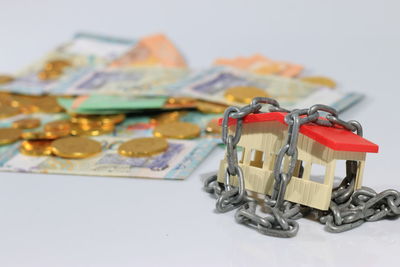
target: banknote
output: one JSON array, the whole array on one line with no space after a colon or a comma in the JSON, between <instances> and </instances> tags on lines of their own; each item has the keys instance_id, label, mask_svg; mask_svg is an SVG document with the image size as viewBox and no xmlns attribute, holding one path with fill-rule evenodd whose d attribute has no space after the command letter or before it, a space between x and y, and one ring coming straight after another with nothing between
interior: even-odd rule
<instances>
[{"instance_id":1,"label":"banknote","mask_svg":"<svg viewBox=\"0 0 400 267\"><path fill-rule=\"evenodd\" d=\"M217 65L229 66L248 71L257 74L268 75L272 74L287 77L295 77L299 75L304 68L302 65L287 62L279 61L272 60L260 54L255 54L255 55L247 57L225 58L219 58L214 61L214 64Z\"/></svg>"},{"instance_id":2,"label":"banknote","mask_svg":"<svg viewBox=\"0 0 400 267\"><path fill-rule=\"evenodd\" d=\"M66 174L117 177L138 177L160 179L185 179L194 170L216 145L216 141L212 139L180 140L168 140L169 145L167 150L161 154L149 157L137 158L124 157L118 154L117 150L120 144L132 138L141 136L135 135L128 137L120 137L104 136L92 138L102 143L103 151L99 154L90 158L80 159L65 159L52 156L32 157L19 153L19 143L4 147L0 147L0 171Z\"/></svg>"},{"instance_id":3,"label":"banknote","mask_svg":"<svg viewBox=\"0 0 400 267\"><path fill-rule=\"evenodd\" d=\"M115 128L113 135L121 137L130 136L134 134L139 134L142 136L147 136L151 135L155 126L153 119L157 117L161 113L156 113L152 116L150 115L140 116L131 116L127 117L124 121ZM181 121L192 123L198 125L202 131L200 138L215 138L219 139L221 136L211 135L207 134L205 130L207 125L211 120L220 118L223 115L219 114L207 114L195 111L179 111L181 115L179 119Z\"/></svg>"},{"instance_id":4,"label":"banknote","mask_svg":"<svg viewBox=\"0 0 400 267\"><path fill-rule=\"evenodd\" d=\"M184 58L177 48L165 35L161 34L156 34L140 39L138 43L134 47L111 63L110 66L113 67L142 66L152 66L175 67L182 68L187 66Z\"/></svg>"},{"instance_id":5,"label":"banknote","mask_svg":"<svg viewBox=\"0 0 400 267\"><path fill-rule=\"evenodd\" d=\"M76 95L83 95L94 94L128 96L138 96L171 95L174 88L170 85L177 83L188 75L188 71L183 69L156 67L145 67L109 68L97 68L87 67L71 75L62 78L58 84L51 89L51 94Z\"/></svg>"},{"instance_id":6,"label":"banknote","mask_svg":"<svg viewBox=\"0 0 400 267\"><path fill-rule=\"evenodd\" d=\"M316 100L316 103L330 105L341 110L345 109L361 99L364 95L351 92L342 92L338 90L333 90L325 88L309 83L303 82L297 79L272 75L257 75L227 67L213 67L205 70L200 71L173 85L175 87L173 90L178 91L183 95L231 105L243 106L243 103L232 102L224 97L224 92L229 88L237 86L253 86L263 89L270 97L276 99L284 107L291 109L299 106L299 104L313 102L310 100Z\"/></svg>"},{"instance_id":7,"label":"banknote","mask_svg":"<svg viewBox=\"0 0 400 267\"><path fill-rule=\"evenodd\" d=\"M103 60L106 65L113 60L119 57L128 51L137 43L137 39L130 39L98 34L80 32L80 33L75 34L72 41L66 43L57 48L57 50L63 53L73 55L80 55L93 58L91 60Z\"/></svg>"},{"instance_id":8,"label":"banknote","mask_svg":"<svg viewBox=\"0 0 400 267\"><path fill-rule=\"evenodd\" d=\"M140 110L155 110L163 108L167 99L167 96L137 97L106 95L85 95L80 97L72 98L59 98L59 103L68 113L91 114L112 114L125 113L132 112Z\"/></svg>"},{"instance_id":9,"label":"banknote","mask_svg":"<svg viewBox=\"0 0 400 267\"><path fill-rule=\"evenodd\" d=\"M82 33L75 35L72 41L66 42L47 54L39 60L31 64L24 68L15 75L15 80L11 82L0 86L0 91L10 91L15 93L36 95L52 93L52 88L61 80L57 79L52 79L44 80L39 78L39 74L43 69L46 63L52 60L67 60L71 65L64 69L62 78L73 74L78 75L83 71L81 69L87 66L104 66L114 59L122 54L135 44L136 40L123 39L106 36Z\"/></svg>"}]
</instances>

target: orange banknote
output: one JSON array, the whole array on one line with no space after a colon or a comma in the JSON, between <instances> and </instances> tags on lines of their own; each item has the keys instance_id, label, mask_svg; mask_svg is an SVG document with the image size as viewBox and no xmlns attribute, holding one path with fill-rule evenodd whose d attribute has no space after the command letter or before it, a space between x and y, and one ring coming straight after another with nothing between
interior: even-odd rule
<instances>
[{"instance_id":1,"label":"orange banknote","mask_svg":"<svg viewBox=\"0 0 400 267\"><path fill-rule=\"evenodd\" d=\"M157 34L143 38L130 50L114 61L109 65L112 67L145 66L155 66L174 67L178 67L182 68L187 66L184 58L177 48L175 46L165 35L161 34Z\"/></svg>"},{"instance_id":2,"label":"orange banknote","mask_svg":"<svg viewBox=\"0 0 400 267\"><path fill-rule=\"evenodd\" d=\"M269 74L282 76L287 77L295 77L300 74L304 67L300 65L286 62L275 61L265 57L259 54L254 55L249 57L237 57L232 59L222 58L216 59L214 63L216 65L222 65L231 66L236 68L246 70L258 74L262 74L266 75Z\"/></svg>"}]
</instances>

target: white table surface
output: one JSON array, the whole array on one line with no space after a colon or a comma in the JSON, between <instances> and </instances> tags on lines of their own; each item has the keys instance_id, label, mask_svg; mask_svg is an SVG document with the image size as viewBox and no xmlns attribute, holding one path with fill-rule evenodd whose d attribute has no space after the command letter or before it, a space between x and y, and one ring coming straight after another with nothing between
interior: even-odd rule
<instances>
[{"instance_id":1,"label":"white table surface","mask_svg":"<svg viewBox=\"0 0 400 267\"><path fill-rule=\"evenodd\" d=\"M216 169L223 152L217 148L186 181L165 181L138 179L9 173L0 173L0 266L67 266L333 266L398 266L398 253L400 246L400 220L367 223L352 231L340 234L326 233L320 224L304 219L299 220L300 228L298 235L291 239L280 239L264 236L234 222L233 213L219 214L214 213L214 200L202 191L201 175ZM178 44L194 67L206 67L218 56L232 57L260 52L270 57L304 64L309 73L327 75L337 80L343 90L359 91L369 95L362 103L342 115L346 119L357 119L364 125L365 137L380 145L380 153L368 155L363 184L380 191L387 188L400 189L399 160L399 96L400 31L399 2L393 1L151 1L90 1L2 0L0 20L0 72L13 72L39 57L78 30L136 37L157 32L165 32Z\"/></svg>"}]
</instances>

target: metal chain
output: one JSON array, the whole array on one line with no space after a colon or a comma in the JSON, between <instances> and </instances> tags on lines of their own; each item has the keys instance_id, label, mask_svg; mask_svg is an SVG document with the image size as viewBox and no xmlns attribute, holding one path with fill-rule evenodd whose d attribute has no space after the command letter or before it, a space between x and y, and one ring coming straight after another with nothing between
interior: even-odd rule
<instances>
[{"instance_id":1,"label":"metal chain","mask_svg":"<svg viewBox=\"0 0 400 267\"><path fill-rule=\"evenodd\" d=\"M312 123L328 127L339 126L363 136L362 124L353 120L347 122L340 119L336 110L326 105L315 105L307 109L297 109L290 111L280 107L279 103L274 99L262 97L257 97L252 100L251 104L240 108L234 106L227 108L223 116L222 129L222 140L226 147L226 166L224 183L218 183L216 174L207 178L204 183L204 190L217 197L216 208L217 212L226 212L237 209L235 216L236 221L256 229L263 234L278 237L293 237L298 233L299 225L295 220L301 218L307 212L311 211L311 208L306 209L297 204L284 200L286 189L295 169L298 158L297 142L301 125ZM288 125L288 136L286 142L278 153L274 168L275 183L271 197L265 196L263 207L270 212L264 217L257 214L257 201L247 195L243 173L237 158L237 145L241 137L243 120L249 113L259 113L263 104L270 104L269 112L286 112L285 121ZM367 221L375 221L387 217L400 216L400 192L390 189L377 194L374 190L364 187L354 192L357 167L357 161L346 161L346 176L338 187L333 190L329 211L319 216L320 222L326 224L326 229L331 232L342 232L356 227ZM236 122L235 135L229 134L229 127L232 122ZM236 177L239 186L233 187L231 177ZM285 160L290 160L286 172L283 167ZM320 112L324 112L325 117L321 117Z\"/></svg>"}]
</instances>

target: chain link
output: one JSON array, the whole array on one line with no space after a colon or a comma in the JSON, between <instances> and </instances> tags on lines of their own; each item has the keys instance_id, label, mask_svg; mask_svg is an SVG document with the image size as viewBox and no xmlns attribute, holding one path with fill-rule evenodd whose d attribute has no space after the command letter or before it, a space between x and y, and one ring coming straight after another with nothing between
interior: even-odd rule
<instances>
[{"instance_id":1,"label":"chain link","mask_svg":"<svg viewBox=\"0 0 400 267\"><path fill-rule=\"evenodd\" d=\"M207 178L204 183L204 190L217 198L216 207L217 212L226 212L236 209L235 218L237 222L253 228L266 235L278 237L293 237L298 233L299 225L295 220L304 216L305 212L309 212L313 210L284 200L286 189L291 179L297 163L298 157L297 143L301 126L308 123L313 123L328 127L341 127L362 136L363 132L361 124L355 120L345 121L339 118L338 113L334 108L324 105L314 105L308 109L297 109L290 111L281 107L276 100L264 97L255 97L250 104L241 108L231 106L225 110L222 125L222 140L226 147L226 166L224 183L218 183L216 174ZM275 182L271 196L266 195L262 207L269 211L264 217L257 214L258 202L253 198L248 196L245 187L245 182L242 168L238 165L237 146L241 137L243 120L248 114L259 113L264 104L270 105L269 112L286 112L285 121L288 125L288 135L285 143L278 153L274 167L274 176ZM352 229L367 221L375 221L383 218L400 216L400 193L392 189L386 190L378 194L372 188L363 187L355 191L355 180L358 167L357 162L348 160L346 164L346 176L338 187L333 189L331 203L328 211L319 214L320 222L326 224L327 231L334 232L341 232ZM233 135L229 133L229 126L235 119L236 127ZM237 182L237 186L232 186L234 177ZM285 161L288 161L288 167L284 169ZM325 117L320 116L322 111Z\"/></svg>"}]
</instances>

